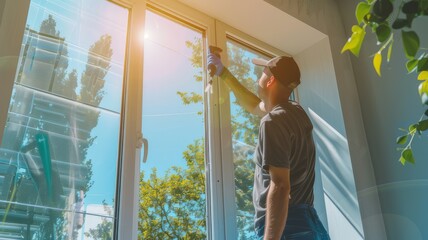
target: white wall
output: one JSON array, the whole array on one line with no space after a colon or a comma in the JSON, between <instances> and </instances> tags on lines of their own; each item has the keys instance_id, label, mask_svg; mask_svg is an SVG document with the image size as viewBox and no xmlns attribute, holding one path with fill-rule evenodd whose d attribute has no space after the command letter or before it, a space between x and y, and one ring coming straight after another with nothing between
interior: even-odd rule
<instances>
[{"instance_id":1,"label":"white wall","mask_svg":"<svg viewBox=\"0 0 428 240\"><path fill-rule=\"evenodd\" d=\"M1 27L3 13L5 6L6 1L5 3L5 1L1 1L0 4L0 25Z\"/></svg>"},{"instance_id":2,"label":"white wall","mask_svg":"<svg viewBox=\"0 0 428 240\"><path fill-rule=\"evenodd\" d=\"M405 58L403 53L400 32L395 32L396 39L393 50L391 63L382 65L382 78L378 77L373 69L371 56L378 50L373 34L368 33L359 58L351 57L355 78L360 99L363 118L373 164L388 239L413 239L417 240L428 239L427 217L428 213L428 158L427 137L416 139L413 148L417 164L402 166L398 161L400 153L396 150L395 138L402 134L397 128L406 128L412 121L416 122L424 111L419 99L417 91L418 82L415 73L408 75L405 68ZM347 35L350 35L351 26L356 23L352 13L359 1L355 0L338 1ZM421 38L421 47L427 47L428 34L426 30L427 18L416 19L413 25Z\"/></svg>"},{"instance_id":3,"label":"white wall","mask_svg":"<svg viewBox=\"0 0 428 240\"><path fill-rule=\"evenodd\" d=\"M350 229L354 229L352 233L354 239L359 239L363 236L367 239L386 239L385 231L371 158L365 132L358 93L349 56L340 54L340 50L347 38L337 4L333 0L305 1L281 0L265 0L269 3L320 31L328 36L328 38L301 52L297 57L302 64L302 73L311 74L311 82L306 85L303 78L300 90L302 105L308 108L316 129L315 134L318 144L318 157L321 161L321 174L325 192L329 193L330 198L326 198L325 202L329 213L329 230L335 239L343 239L343 236L350 236ZM352 172L355 178L355 189L352 189L352 183L349 176ZM332 223L340 223L347 219L348 224L332 226ZM360 220L358 220L358 210L352 208L359 205Z\"/></svg>"},{"instance_id":4,"label":"white wall","mask_svg":"<svg viewBox=\"0 0 428 240\"><path fill-rule=\"evenodd\" d=\"M324 204L327 213L328 227L331 239L342 239L345 232L349 240L353 239L357 240L364 239L363 229L360 211L357 196L348 143L342 113L332 57L328 38L325 39L302 52L295 57L298 62L302 72L302 83L299 88L299 92L301 104L305 107L314 125L314 134L317 150L317 162L319 165L317 173L317 180L322 182L322 186L317 185L317 197L315 201L316 209L323 209L319 205Z\"/></svg>"}]
</instances>

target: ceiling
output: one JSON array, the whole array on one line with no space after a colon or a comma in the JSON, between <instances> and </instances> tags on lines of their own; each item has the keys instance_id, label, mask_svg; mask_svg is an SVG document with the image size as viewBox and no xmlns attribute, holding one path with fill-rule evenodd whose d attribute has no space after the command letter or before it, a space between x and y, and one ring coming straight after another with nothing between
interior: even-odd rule
<instances>
[{"instance_id":1,"label":"ceiling","mask_svg":"<svg viewBox=\"0 0 428 240\"><path fill-rule=\"evenodd\" d=\"M292 55L296 54L326 37L325 35L317 30L302 22L264 1L260 0L179 0L187 5L219 20L250 35L283 51Z\"/></svg>"}]
</instances>

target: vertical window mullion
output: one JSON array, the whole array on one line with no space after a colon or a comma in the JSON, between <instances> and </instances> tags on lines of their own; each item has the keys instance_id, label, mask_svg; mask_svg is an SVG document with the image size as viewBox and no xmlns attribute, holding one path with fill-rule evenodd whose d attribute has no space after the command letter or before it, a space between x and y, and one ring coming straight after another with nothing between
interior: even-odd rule
<instances>
[{"instance_id":1,"label":"vertical window mullion","mask_svg":"<svg viewBox=\"0 0 428 240\"><path fill-rule=\"evenodd\" d=\"M128 30L128 38L126 56L125 81L125 86L122 111L124 115L122 122L122 140L119 169L118 174L118 189L117 194L118 200L116 204L116 212L118 220L115 226L115 238L120 239L138 239L138 232L139 174L140 162L139 149L137 145L141 131L142 91L143 42L141 37L144 31L144 23L146 4L145 0L136 1L134 0L109 0L129 9L130 12Z\"/></svg>"}]
</instances>

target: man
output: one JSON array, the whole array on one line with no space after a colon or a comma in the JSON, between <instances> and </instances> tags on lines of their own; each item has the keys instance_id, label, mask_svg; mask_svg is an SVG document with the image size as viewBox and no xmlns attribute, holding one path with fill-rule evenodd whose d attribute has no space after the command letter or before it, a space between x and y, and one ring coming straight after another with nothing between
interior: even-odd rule
<instances>
[{"instance_id":1,"label":"man","mask_svg":"<svg viewBox=\"0 0 428 240\"><path fill-rule=\"evenodd\" d=\"M220 77L230 88L242 106L248 111L262 117L259 130L259 135L255 155L256 164L254 178L253 201L255 209L255 229L259 239L299 239L303 240L310 239L329 239L328 234L319 219L313 205L313 196L315 153L315 148L312 136L313 127L305 111L295 102L289 101L290 94L300 83L300 70L292 57L276 57L268 61L254 58L253 63L264 67L262 75L258 81L258 97L244 87L223 65L218 55L208 54L208 66L215 66L215 75Z\"/></svg>"}]
</instances>

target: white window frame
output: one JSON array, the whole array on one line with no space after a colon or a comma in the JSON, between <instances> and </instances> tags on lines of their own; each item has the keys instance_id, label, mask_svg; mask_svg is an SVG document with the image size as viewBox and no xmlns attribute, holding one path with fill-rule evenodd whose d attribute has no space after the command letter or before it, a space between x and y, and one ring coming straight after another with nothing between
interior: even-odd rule
<instances>
[{"instance_id":1,"label":"white window frame","mask_svg":"<svg viewBox=\"0 0 428 240\"><path fill-rule=\"evenodd\" d=\"M139 184L139 178L140 156L141 146L138 144L142 137L141 133L142 103L143 55L143 40L146 3L146 0L108 0L129 10L128 23L127 41L124 78L124 92L122 102L122 108L121 133L118 169L116 199L114 235L114 239L138 239L138 216L139 198L138 194Z\"/></svg>"}]
</instances>

